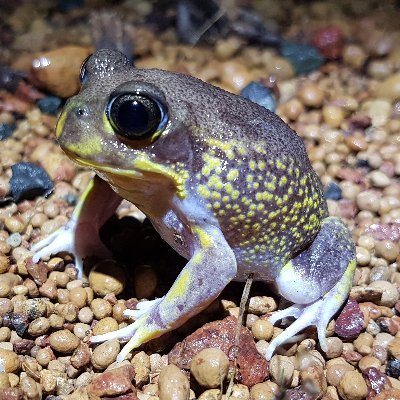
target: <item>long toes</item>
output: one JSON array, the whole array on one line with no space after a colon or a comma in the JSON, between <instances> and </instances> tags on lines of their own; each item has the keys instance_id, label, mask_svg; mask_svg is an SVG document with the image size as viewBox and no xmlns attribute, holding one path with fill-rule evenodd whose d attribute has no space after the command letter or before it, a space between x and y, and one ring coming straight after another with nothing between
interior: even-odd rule
<instances>
[{"instance_id":1,"label":"long toes","mask_svg":"<svg viewBox=\"0 0 400 400\"><path fill-rule=\"evenodd\" d=\"M99 335L92 336L90 339L91 344L92 343L98 343L103 342L108 340L119 339L125 339L133 336L138 326L139 325L135 322L123 328L114 331Z\"/></svg>"}]
</instances>

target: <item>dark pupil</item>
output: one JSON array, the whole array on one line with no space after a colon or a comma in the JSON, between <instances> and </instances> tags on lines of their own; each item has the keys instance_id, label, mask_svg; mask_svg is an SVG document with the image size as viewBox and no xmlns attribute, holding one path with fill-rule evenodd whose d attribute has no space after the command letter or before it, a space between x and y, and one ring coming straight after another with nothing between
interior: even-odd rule
<instances>
[{"instance_id":1,"label":"dark pupil","mask_svg":"<svg viewBox=\"0 0 400 400\"><path fill-rule=\"evenodd\" d=\"M111 105L110 116L110 121L117 133L129 139L143 139L155 132L161 121L161 112L157 103L151 99L144 96L134 94L136 95L122 95L116 98Z\"/></svg>"}]
</instances>

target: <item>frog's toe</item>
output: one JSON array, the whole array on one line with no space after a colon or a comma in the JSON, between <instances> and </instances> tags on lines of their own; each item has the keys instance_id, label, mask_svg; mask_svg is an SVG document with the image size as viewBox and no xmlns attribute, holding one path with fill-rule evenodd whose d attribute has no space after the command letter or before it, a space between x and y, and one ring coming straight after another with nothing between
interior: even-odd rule
<instances>
[{"instance_id":1,"label":"frog's toe","mask_svg":"<svg viewBox=\"0 0 400 400\"><path fill-rule=\"evenodd\" d=\"M323 298L307 306L301 305L294 305L285 310L279 311L269 318L269 321L274 324L277 320L291 316L298 319L294 322L273 340L269 345L266 353L266 357L269 361L277 348L278 347L283 344L295 341L297 340L297 334L304 329L313 325L317 327L318 337L320 345L323 351L327 351L327 344L325 334L326 328L332 315L337 311L338 305L334 300L327 302L325 298Z\"/></svg>"},{"instance_id":2,"label":"frog's toe","mask_svg":"<svg viewBox=\"0 0 400 400\"><path fill-rule=\"evenodd\" d=\"M124 310L123 315L126 317L133 318L131 319L137 320L141 317L151 312L151 310L155 308L163 299L163 298L164 297L153 300L148 300L139 302L136 306L135 310L128 309Z\"/></svg>"}]
</instances>

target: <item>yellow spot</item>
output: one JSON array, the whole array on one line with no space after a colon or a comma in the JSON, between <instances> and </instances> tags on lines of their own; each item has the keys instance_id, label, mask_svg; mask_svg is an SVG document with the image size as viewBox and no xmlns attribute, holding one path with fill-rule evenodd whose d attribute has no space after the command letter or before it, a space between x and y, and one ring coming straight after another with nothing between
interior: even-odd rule
<instances>
[{"instance_id":1,"label":"yellow spot","mask_svg":"<svg viewBox=\"0 0 400 400\"><path fill-rule=\"evenodd\" d=\"M279 185L281 187L287 184L287 177L285 176L283 176L280 178Z\"/></svg>"},{"instance_id":2,"label":"yellow spot","mask_svg":"<svg viewBox=\"0 0 400 400\"><path fill-rule=\"evenodd\" d=\"M207 232L201 228L197 226L196 226L192 228L192 231L198 236L202 248L209 248L213 246L214 245L214 241L211 235Z\"/></svg>"},{"instance_id":3,"label":"yellow spot","mask_svg":"<svg viewBox=\"0 0 400 400\"><path fill-rule=\"evenodd\" d=\"M236 200L239 196L239 194L240 194L238 190L233 190L232 195L232 199Z\"/></svg>"},{"instance_id":4,"label":"yellow spot","mask_svg":"<svg viewBox=\"0 0 400 400\"><path fill-rule=\"evenodd\" d=\"M256 168L256 162L252 160L250 160L249 163L249 168L254 171Z\"/></svg>"},{"instance_id":5,"label":"yellow spot","mask_svg":"<svg viewBox=\"0 0 400 400\"><path fill-rule=\"evenodd\" d=\"M253 175L250 174L246 176L246 181L249 183L253 182Z\"/></svg>"},{"instance_id":6,"label":"yellow spot","mask_svg":"<svg viewBox=\"0 0 400 400\"><path fill-rule=\"evenodd\" d=\"M264 170L266 165L265 166L265 162L263 161L259 161L258 163L258 167L260 170Z\"/></svg>"},{"instance_id":7,"label":"yellow spot","mask_svg":"<svg viewBox=\"0 0 400 400\"><path fill-rule=\"evenodd\" d=\"M231 181L237 179L239 175L239 173L237 169L232 169L228 172L227 177L227 179Z\"/></svg>"},{"instance_id":8,"label":"yellow spot","mask_svg":"<svg viewBox=\"0 0 400 400\"><path fill-rule=\"evenodd\" d=\"M201 196L206 199L210 197L211 195L211 193L208 188L204 185L199 185L198 184L197 191L199 194Z\"/></svg>"},{"instance_id":9,"label":"yellow spot","mask_svg":"<svg viewBox=\"0 0 400 400\"><path fill-rule=\"evenodd\" d=\"M276 167L281 170L285 170L286 166L284 165L280 159L276 160Z\"/></svg>"}]
</instances>

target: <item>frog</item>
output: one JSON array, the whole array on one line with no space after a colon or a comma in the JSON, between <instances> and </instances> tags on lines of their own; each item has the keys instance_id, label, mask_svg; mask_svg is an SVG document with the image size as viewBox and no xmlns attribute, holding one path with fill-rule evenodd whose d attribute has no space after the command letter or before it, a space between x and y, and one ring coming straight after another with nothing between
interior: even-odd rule
<instances>
[{"instance_id":1,"label":"frog","mask_svg":"<svg viewBox=\"0 0 400 400\"><path fill-rule=\"evenodd\" d=\"M94 171L95 175L78 202L68 223L33 246L33 262L67 250L74 255L79 277L83 274L83 260L90 255L107 256L108 251L99 238L98 230L113 214L123 199L128 200L146 215L162 238L187 261L167 293L159 298L139 302L135 310L125 309L124 316L133 321L121 329L90 337L91 344L114 339L127 341L117 358L118 363L124 360L133 349L180 326L210 305L231 281L246 281L249 276L268 285L292 305L274 312L268 317L273 325L282 320L295 319L270 342L264 355L269 361L281 345L295 340L306 327L315 326L321 350L327 351L326 326L347 300L356 266L355 247L350 231L339 217L329 215L322 184L309 160L303 139L274 113L255 103L191 76L170 71L136 68L123 53L110 49L100 49L88 58L82 67L80 92L67 101L59 117L56 128L56 137L63 151L75 162Z\"/></svg>"}]
</instances>

